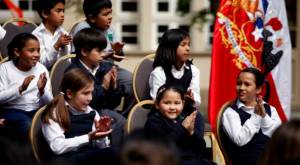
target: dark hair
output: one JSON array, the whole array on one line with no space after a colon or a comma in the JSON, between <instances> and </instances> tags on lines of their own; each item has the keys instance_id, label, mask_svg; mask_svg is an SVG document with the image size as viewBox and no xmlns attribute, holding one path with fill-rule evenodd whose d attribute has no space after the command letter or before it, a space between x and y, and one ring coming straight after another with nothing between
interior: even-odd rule
<instances>
[{"instance_id":1,"label":"dark hair","mask_svg":"<svg viewBox=\"0 0 300 165\"><path fill-rule=\"evenodd\" d=\"M61 127L68 131L70 125L69 112L65 104L65 100L69 100L66 96L67 89L74 93L78 92L79 90L83 88L87 85L94 82L92 78L82 70L78 68L75 68L65 73L65 74L62 80L60 88L61 88L61 93L54 98L47 106L44 112L42 117L42 121L46 123L49 123L49 119L51 119L59 123ZM55 108L57 110L54 112Z\"/></svg>"},{"instance_id":2,"label":"dark hair","mask_svg":"<svg viewBox=\"0 0 300 165\"><path fill-rule=\"evenodd\" d=\"M75 49L76 56L77 58L81 57L81 50L83 49L87 49L85 50L90 51L95 48L100 48L101 50L105 49L107 45L107 41L103 33L95 29L91 28L86 28L81 30L74 36L73 41Z\"/></svg>"},{"instance_id":3,"label":"dark hair","mask_svg":"<svg viewBox=\"0 0 300 165\"><path fill-rule=\"evenodd\" d=\"M266 86L266 90L264 98L265 101L268 102L270 97L270 86L269 82L265 80L265 76L261 71L256 68L252 67L248 67L250 68L246 68L242 70L239 74L244 73L250 73L254 75L255 79L256 88L261 87L265 84Z\"/></svg>"},{"instance_id":4,"label":"dark hair","mask_svg":"<svg viewBox=\"0 0 300 165\"><path fill-rule=\"evenodd\" d=\"M86 17L87 19L90 16L94 16L96 17L100 13L102 9L107 8L112 8L112 5L111 0L84 0L83 5L83 10Z\"/></svg>"},{"instance_id":5,"label":"dark hair","mask_svg":"<svg viewBox=\"0 0 300 165\"><path fill-rule=\"evenodd\" d=\"M18 60L14 57L16 57L15 53L15 49L19 50L20 52L25 46L27 41L31 39L34 40L38 41L37 36L36 38L33 34L29 33L21 33L17 35L16 35L8 45L7 48L9 59L10 60Z\"/></svg>"},{"instance_id":6,"label":"dark hair","mask_svg":"<svg viewBox=\"0 0 300 165\"><path fill-rule=\"evenodd\" d=\"M163 67L164 70L170 70L173 64L174 66L176 62L176 56L177 49L181 41L185 39L187 37L189 37L189 34L185 31L181 29L170 29L164 33L161 39L158 47L156 51L155 60L154 58L153 68L159 66Z\"/></svg>"},{"instance_id":7,"label":"dark hair","mask_svg":"<svg viewBox=\"0 0 300 165\"><path fill-rule=\"evenodd\" d=\"M154 134L143 129L137 129L130 133L125 139L121 149L120 158L120 165L139 165L137 164L144 165L175 165L179 164L178 153L178 149L174 141L163 134L158 133Z\"/></svg>"},{"instance_id":8,"label":"dark hair","mask_svg":"<svg viewBox=\"0 0 300 165\"><path fill-rule=\"evenodd\" d=\"M276 129L271 138L271 139L263 153L261 158L259 161L259 165L290 165L295 164L293 165L299 164L300 160L300 120L298 119L293 119L289 121L285 123L284 123Z\"/></svg>"},{"instance_id":9,"label":"dark hair","mask_svg":"<svg viewBox=\"0 0 300 165\"><path fill-rule=\"evenodd\" d=\"M61 3L65 4L65 0L38 0L37 3L37 11L42 20L44 20L44 17L42 16L42 12L49 13L50 13L51 9L53 9L55 6L56 5L59 3Z\"/></svg>"},{"instance_id":10,"label":"dark hair","mask_svg":"<svg viewBox=\"0 0 300 165\"><path fill-rule=\"evenodd\" d=\"M155 102L158 103L162 100L164 95L166 91L173 91L178 93L179 94L180 94L182 100L184 100L184 96L185 92L180 88L176 86L167 84L165 84L160 87L159 88L157 91L156 99Z\"/></svg>"}]
</instances>

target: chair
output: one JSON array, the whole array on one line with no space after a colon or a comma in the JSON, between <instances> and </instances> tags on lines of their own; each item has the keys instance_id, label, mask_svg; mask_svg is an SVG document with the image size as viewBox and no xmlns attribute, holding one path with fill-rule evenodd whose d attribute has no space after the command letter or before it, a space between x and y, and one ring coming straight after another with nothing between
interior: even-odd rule
<instances>
[{"instance_id":1,"label":"chair","mask_svg":"<svg viewBox=\"0 0 300 165\"><path fill-rule=\"evenodd\" d=\"M0 42L0 46L1 54L3 58L8 56L7 51L7 46L15 36L19 34L24 32L31 33L37 26L37 25L30 21L26 19L22 18L14 18L4 22L3 27L6 31L6 35L4 37ZM17 24L15 24L19 22L23 23L24 24L20 26Z\"/></svg>"},{"instance_id":2,"label":"chair","mask_svg":"<svg viewBox=\"0 0 300 165\"><path fill-rule=\"evenodd\" d=\"M132 131L141 128L143 128L146 122L149 111L150 113L151 108L154 103L153 100L144 100L142 101L137 103L131 110L128 116L125 127L125 133L128 134Z\"/></svg>"},{"instance_id":3,"label":"chair","mask_svg":"<svg viewBox=\"0 0 300 165\"><path fill-rule=\"evenodd\" d=\"M135 68L133 72L133 89L134 95L137 101L138 102L139 102L143 100L152 99L150 95L149 78L152 71L153 70L152 65L154 60L155 54L150 54L142 58L142 59Z\"/></svg>"},{"instance_id":4,"label":"chair","mask_svg":"<svg viewBox=\"0 0 300 165\"><path fill-rule=\"evenodd\" d=\"M0 60L0 64L4 63L4 62L8 61L8 57L6 57Z\"/></svg>"},{"instance_id":5,"label":"chair","mask_svg":"<svg viewBox=\"0 0 300 165\"><path fill-rule=\"evenodd\" d=\"M223 104L219 112L218 111L217 120L217 125L216 134L217 140L219 144L221 150L224 156L224 157L226 164L230 164L230 161L226 152L223 144L222 143L223 136L221 132L222 126L221 127L222 122L222 118L224 111L225 113L226 108L232 105L233 103L234 105L234 100L230 100Z\"/></svg>"},{"instance_id":6,"label":"chair","mask_svg":"<svg viewBox=\"0 0 300 165\"><path fill-rule=\"evenodd\" d=\"M44 111L46 106L44 106L37 111L32 120L31 126L30 129L30 134L29 132L31 146L35 157L38 163L45 162L51 160L53 153L43 135L41 127L42 122L41 120L41 116ZM24 164L26 163L25 161Z\"/></svg>"},{"instance_id":7,"label":"chair","mask_svg":"<svg viewBox=\"0 0 300 165\"><path fill-rule=\"evenodd\" d=\"M225 165L227 164L225 160L224 156L221 150L217 140L214 134L210 131L204 133L204 137L206 144L206 148L208 149L212 149L210 150L211 155L210 156L212 161L218 164L219 165Z\"/></svg>"},{"instance_id":8,"label":"chair","mask_svg":"<svg viewBox=\"0 0 300 165\"><path fill-rule=\"evenodd\" d=\"M59 58L54 64L50 72L50 77L52 89L53 96L57 96L55 95L59 94L59 89L64 73L66 69L71 63L71 58L73 58L77 55L73 54L69 54Z\"/></svg>"}]
</instances>

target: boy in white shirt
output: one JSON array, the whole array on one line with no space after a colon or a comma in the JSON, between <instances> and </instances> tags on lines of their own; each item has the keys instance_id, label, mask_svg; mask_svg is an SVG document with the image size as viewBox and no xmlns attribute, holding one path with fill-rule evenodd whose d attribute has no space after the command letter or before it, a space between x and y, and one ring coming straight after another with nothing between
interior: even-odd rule
<instances>
[{"instance_id":1,"label":"boy in white shirt","mask_svg":"<svg viewBox=\"0 0 300 165\"><path fill-rule=\"evenodd\" d=\"M61 25L63 24L64 18L65 0L38 0L38 8L37 10L43 22L31 33L39 39L41 49L40 50L41 57L40 62L46 66L49 71L52 66L58 59L60 57L64 55L69 54L71 49L70 44L72 40L71 36L69 36L67 31L65 31Z\"/></svg>"}]
</instances>

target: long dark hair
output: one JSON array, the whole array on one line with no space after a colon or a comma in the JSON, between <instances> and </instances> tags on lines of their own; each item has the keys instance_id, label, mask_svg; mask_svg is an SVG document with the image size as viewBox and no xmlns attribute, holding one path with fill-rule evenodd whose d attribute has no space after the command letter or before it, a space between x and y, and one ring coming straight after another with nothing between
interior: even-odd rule
<instances>
[{"instance_id":1,"label":"long dark hair","mask_svg":"<svg viewBox=\"0 0 300 165\"><path fill-rule=\"evenodd\" d=\"M93 79L87 74L79 68L75 68L67 72L64 76L61 83L61 93L56 96L47 106L44 112L42 117L42 121L45 123L49 123L49 119L51 119L59 123L60 126L66 131L68 131L70 127L69 111L68 110L65 103L68 99L66 95L66 91L69 90L75 93L89 84L93 83Z\"/></svg>"},{"instance_id":2,"label":"long dark hair","mask_svg":"<svg viewBox=\"0 0 300 165\"><path fill-rule=\"evenodd\" d=\"M170 29L164 33L162 37L158 47L156 51L155 60L154 58L153 68L160 66L166 71L171 70L172 65L175 65L176 63L176 56L177 49L181 41L190 36L189 35L186 31L185 31L181 29Z\"/></svg>"}]
</instances>

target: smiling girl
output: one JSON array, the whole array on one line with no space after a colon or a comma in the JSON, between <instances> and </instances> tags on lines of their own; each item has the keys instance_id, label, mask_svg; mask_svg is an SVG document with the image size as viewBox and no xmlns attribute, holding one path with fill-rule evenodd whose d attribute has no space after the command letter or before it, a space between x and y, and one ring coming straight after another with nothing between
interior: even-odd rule
<instances>
[{"instance_id":1,"label":"smiling girl","mask_svg":"<svg viewBox=\"0 0 300 165\"><path fill-rule=\"evenodd\" d=\"M222 123L224 138L224 146L233 165L253 165L257 163L258 158L265 147L275 129L282 123L275 108L264 102L261 96L260 96L264 82L264 76L257 68L246 68L240 72L237 78L236 88L237 92L237 98L235 102L232 106L225 109L222 119Z\"/></svg>"},{"instance_id":2,"label":"smiling girl","mask_svg":"<svg viewBox=\"0 0 300 165\"><path fill-rule=\"evenodd\" d=\"M43 65L38 62L40 58L40 46L37 38L31 34L27 33L21 33L13 38L13 39L8 46L9 61L6 62L0 65L0 103L1 107L0 116L5 119L5 127L9 134L16 134L18 138L24 140L28 139L28 132L31 122L31 120L37 109L49 102L52 98L52 95L49 80L48 82L49 76L47 69Z\"/></svg>"}]
</instances>

